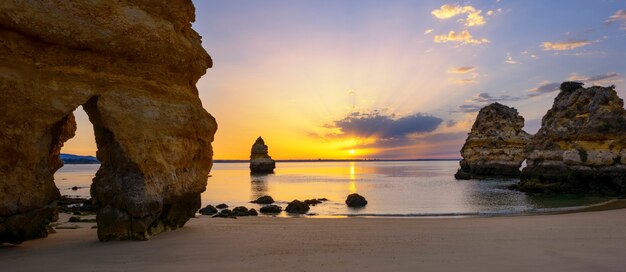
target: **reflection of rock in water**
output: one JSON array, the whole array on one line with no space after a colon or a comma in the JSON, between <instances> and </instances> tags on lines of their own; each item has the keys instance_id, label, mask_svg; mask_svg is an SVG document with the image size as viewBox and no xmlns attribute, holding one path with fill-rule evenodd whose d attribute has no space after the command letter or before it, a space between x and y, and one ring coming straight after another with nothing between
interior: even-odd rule
<instances>
[{"instance_id":1,"label":"reflection of rock in water","mask_svg":"<svg viewBox=\"0 0 626 272\"><path fill-rule=\"evenodd\" d=\"M267 176L251 176L251 194L252 194L251 198L252 200L267 195L268 188L267 187Z\"/></svg>"}]
</instances>

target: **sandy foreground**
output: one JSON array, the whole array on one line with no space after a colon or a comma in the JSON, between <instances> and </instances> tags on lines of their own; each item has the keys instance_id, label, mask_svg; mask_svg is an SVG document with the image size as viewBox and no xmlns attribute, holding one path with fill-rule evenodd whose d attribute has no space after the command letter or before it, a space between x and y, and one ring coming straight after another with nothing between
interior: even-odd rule
<instances>
[{"instance_id":1,"label":"sandy foreground","mask_svg":"<svg viewBox=\"0 0 626 272\"><path fill-rule=\"evenodd\" d=\"M95 229L91 229L92 223L77 223L80 229L61 229L47 238L28 242L15 246L0 246L0 271L265 271L475 271L479 270L498 271L624 271L626 266L626 209L550 215L504 217L420 219L414 218L357 218L335 219L252 217L233 219L211 218L204 216L190 220L184 228L155 236L148 242L98 242Z\"/></svg>"}]
</instances>

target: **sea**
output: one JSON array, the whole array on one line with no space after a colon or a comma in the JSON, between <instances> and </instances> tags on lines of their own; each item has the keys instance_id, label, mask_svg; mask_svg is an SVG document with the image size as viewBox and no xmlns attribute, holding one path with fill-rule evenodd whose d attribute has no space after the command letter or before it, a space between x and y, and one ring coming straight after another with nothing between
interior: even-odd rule
<instances>
[{"instance_id":1,"label":"sea","mask_svg":"<svg viewBox=\"0 0 626 272\"><path fill-rule=\"evenodd\" d=\"M608 198L593 196L558 195L548 196L533 196L506 188L520 180L514 179L458 180L453 177L458 167L458 161L321 161L319 162L277 162L275 173L267 175L250 175L247 163L215 163L208 178L206 190L201 196L203 206L225 203L231 207L240 206L259 209L262 205L249 203L259 197L269 195L273 197L277 204L285 208L290 201L323 198L329 200L312 207L306 217L316 218L329 217L450 217L516 215L540 212L564 211L605 202ZM62 195L88 198L91 181L99 167L99 164L67 164L55 173L55 182ZM357 193L367 198L368 204L362 208L349 208L345 203L346 196L353 193ZM284 212L276 216L293 216Z\"/></svg>"}]
</instances>

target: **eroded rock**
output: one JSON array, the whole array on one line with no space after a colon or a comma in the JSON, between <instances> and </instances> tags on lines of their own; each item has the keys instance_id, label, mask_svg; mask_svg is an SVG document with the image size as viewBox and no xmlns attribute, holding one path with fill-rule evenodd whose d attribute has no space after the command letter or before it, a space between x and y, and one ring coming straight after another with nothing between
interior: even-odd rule
<instances>
[{"instance_id":1,"label":"eroded rock","mask_svg":"<svg viewBox=\"0 0 626 272\"><path fill-rule=\"evenodd\" d=\"M102 240L146 239L157 233L182 226L200 208L200 193L205 190L207 177L212 164L211 144L217 123L202 107L195 84L213 63L201 45L200 36L191 29L195 9L190 1L155 2L146 0L128 1L29 1L7 0L0 4L0 134L0 219L0 242L15 243L47 235L46 224L56 217L59 192L53 181L53 173L62 166L59 154L63 143L75 135L76 125L72 112L82 104L93 125L98 148L97 157L102 163L91 188L94 205L97 209L98 237Z\"/></svg>"},{"instance_id":2,"label":"eroded rock","mask_svg":"<svg viewBox=\"0 0 626 272\"><path fill-rule=\"evenodd\" d=\"M309 205L301 201L297 200L293 200L293 201L289 203L285 210L287 213L300 214L304 214L309 211L310 208Z\"/></svg>"},{"instance_id":3,"label":"eroded rock","mask_svg":"<svg viewBox=\"0 0 626 272\"><path fill-rule=\"evenodd\" d=\"M368 201L362 196L356 193L351 193L353 194L348 195L345 201L345 202L347 206L357 208L366 206L368 203Z\"/></svg>"},{"instance_id":4,"label":"eroded rock","mask_svg":"<svg viewBox=\"0 0 626 272\"><path fill-rule=\"evenodd\" d=\"M491 177L515 177L520 175L520 168L525 157L524 148L531 136L523 130L524 124L524 118L519 115L516 109L498 103L494 103L481 109L462 149L461 154L463 158L460 163L460 168L454 176L458 179L465 179Z\"/></svg>"},{"instance_id":5,"label":"eroded rock","mask_svg":"<svg viewBox=\"0 0 626 272\"><path fill-rule=\"evenodd\" d=\"M271 159L271 158L268 154L268 147L262 138L259 136L253 145L251 150L250 163L250 170L252 174L266 174L273 173L275 168L275 161Z\"/></svg>"},{"instance_id":6,"label":"eroded rock","mask_svg":"<svg viewBox=\"0 0 626 272\"><path fill-rule=\"evenodd\" d=\"M542 193L587 193L626 194L626 166L624 158L626 145L626 111L622 100L618 97L614 87L595 87L585 88L579 82L566 82L561 85L561 91L555 99L552 107L543 118L541 128L528 145L528 165L522 172L521 181L516 188L527 192Z\"/></svg>"}]
</instances>

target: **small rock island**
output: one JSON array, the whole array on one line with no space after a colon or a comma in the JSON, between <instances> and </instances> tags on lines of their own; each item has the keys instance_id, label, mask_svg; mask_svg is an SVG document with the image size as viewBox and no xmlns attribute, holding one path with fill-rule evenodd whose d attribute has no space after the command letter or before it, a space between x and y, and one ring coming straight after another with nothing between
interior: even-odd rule
<instances>
[{"instance_id":1,"label":"small rock island","mask_svg":"<svg viewBox=\"0 0 626 272\"><path fill-rule=\"evenodd\" d=\"M259 136L253 145L251 149L250 162L250 170L251 174L269 174L274 172L275 166L275 161L268 154L268 147L265 143L263 139Z\"/></svg>"},{"instance_id":2,"label":"small rock island","mask_svg":"<svg viewBox=\"0 0 626 272\"><path fill-rule=\"evenodd\" d=\"M563 82L560 87L560 92L555 99L552 107L542 119L542 126L527 146L527 167L523 169L517 189L532 193L597 193L611 195L623 195L626 191L626 113L623 100L619 98L613 86L607 87L596 86L584 88L582 83L574 82Z\"/></svg>"},{"instance_id":3,"label":"small rock island","mask_svg":"<svg viewBox=\"0 0 626 272\"><path fill-rule=\"evenodd\" d=\"M463 158L460 162L460 168L454 177L458 179L466 179L490 177L518 177L520 174L520 167L525 158L524 149L529 140L530 135L523 130L524 122L524 118L518 114L516 109L497 103L493 103L481 109L464 145L461 150L461 154Z\"/></svg>"}]
</instances>

